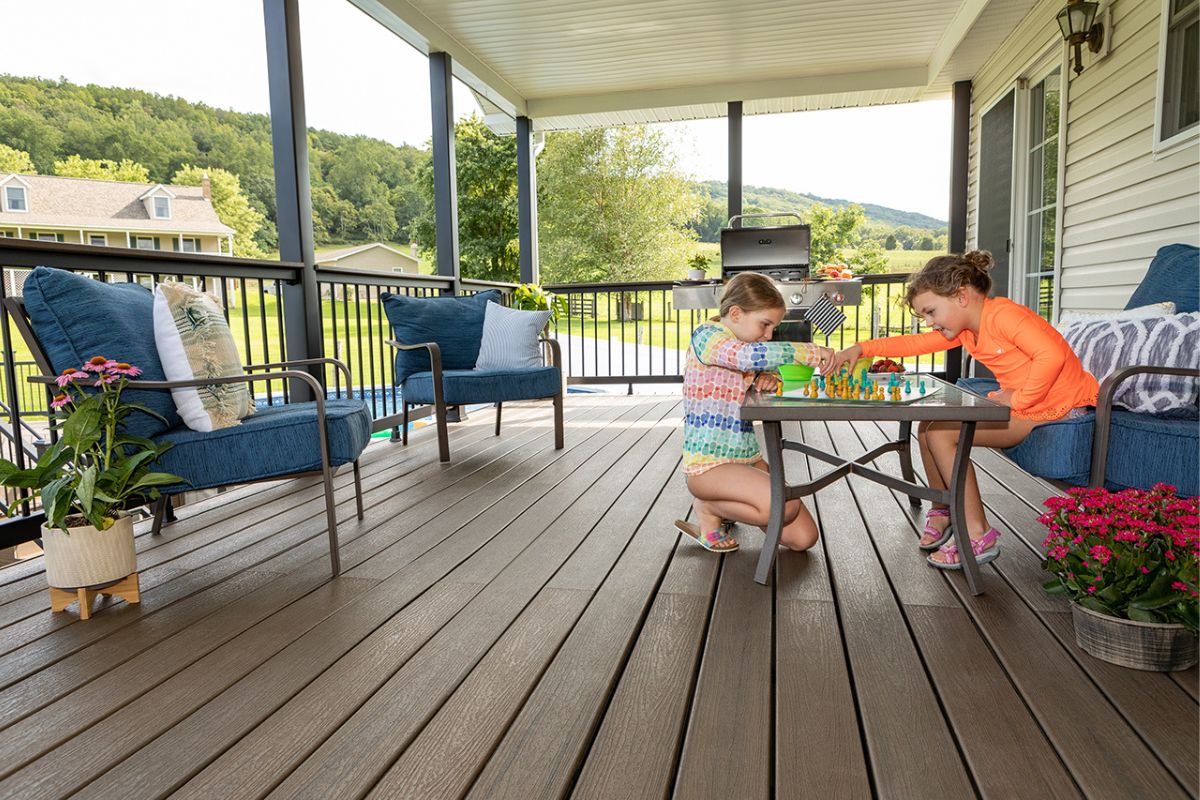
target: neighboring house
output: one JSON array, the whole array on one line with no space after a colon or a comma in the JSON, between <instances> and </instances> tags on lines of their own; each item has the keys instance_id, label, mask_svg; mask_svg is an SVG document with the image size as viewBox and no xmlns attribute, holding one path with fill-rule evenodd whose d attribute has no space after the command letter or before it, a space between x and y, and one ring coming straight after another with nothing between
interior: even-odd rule
<instances>
[{"instance_id":1,"label":"neighboring house","mask_svg":"<svg viewBox=\"0 0 1200 800\"><path fill-rule=\"evenodd\" d=\"M209 185L185 186L121 182L51 176L14 174L0 174L0 236L91 245L231 255L235 230L220 222L212 205Z\"/></svg>"},{"instance_id":2,"label":"neighboring house","mask_svg":"<svg viewBox=\"0 0 1200 800\"><path fill-rule=\"evenodd\" d=\"M1196 84L1197 1L1127 0L1109 3L1096 20L1104 25L1105 43L1097 55L1083 48L1083 73L1075 74L1054 19L1063 0L1039 0L973 76L969 192L968 243L993 252L1000 262L994 275L1002 291L1055 320L1061 311L1122 309L1159 247L1176 242L1200 244L1200 120Z\"/></svg>"},{"instance_id":3,"label":"neighboring house","mask_svg":"<svg viewBox=\"0 0 1200 800\"><path fill-rule=\"evenodd\" d=\"M418 273L419 261L417 257L379 242L346 248L316 253L316 264L321 267L333 267L384 272Z\"/></svg>"}]
</instances>

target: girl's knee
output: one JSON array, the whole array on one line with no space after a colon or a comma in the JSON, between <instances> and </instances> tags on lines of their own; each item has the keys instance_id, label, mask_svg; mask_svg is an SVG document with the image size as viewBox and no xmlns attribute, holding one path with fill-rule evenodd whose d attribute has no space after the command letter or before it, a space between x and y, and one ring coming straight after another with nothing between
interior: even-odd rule
<instances>
[{"instance_id":1,"label":"girl's knee","mask_svg":"<svg viewBox=\"0 0 1200 800\"><path fill-rule=\"evenodd\" d=\"M800 513L803 507L802 501L798 499L791 500L786 503L784 516L785 524L790 523L795 520Z\"/></svg>"},{"instance_id":2,"label":"girl's knee","mask_svg":"<svg viewBox=\"0 0 1200 800\"><path fill-rule=\"evenodd\" d=\"M814 524L804 526L796 526L795 530L785 530L781 536L781 544L791 550L796 551L804 551L812 548L818 542L819 532Z\"/></svg>"}]
</instances>

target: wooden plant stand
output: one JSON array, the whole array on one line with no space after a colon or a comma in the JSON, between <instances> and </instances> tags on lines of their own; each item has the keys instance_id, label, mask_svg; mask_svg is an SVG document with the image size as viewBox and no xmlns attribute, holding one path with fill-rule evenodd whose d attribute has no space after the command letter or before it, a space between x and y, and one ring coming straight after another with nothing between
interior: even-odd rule
<instances>
[{"instance_id":1,"label":"wooden plant stand","mask_svg":"<svg viewBox=\"0 0 1200 800\"><path fill-rule=\"evenodd\" d=\"M97 595L107 595L121 598L132 605L140 602L139 583L138 573L134 572L122 579L108 585L70 590L49 587L52 612L64 611L72 602L79 601L80 620L89 620L91 605Z\"/></svg>"}]
</instances>

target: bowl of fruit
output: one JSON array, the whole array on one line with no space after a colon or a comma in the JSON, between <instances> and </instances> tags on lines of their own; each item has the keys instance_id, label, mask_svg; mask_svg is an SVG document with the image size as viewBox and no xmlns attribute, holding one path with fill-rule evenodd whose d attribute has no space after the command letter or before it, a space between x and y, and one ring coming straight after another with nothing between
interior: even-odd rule
<instances>
[{"instance_id":1,"label":"bowl of fruit","mask_svg":"<svg viewBox=\"0 0 1200 800\"><path fill-rule=\"evenodd\" d=\"M844 280L851 279L855 277L851 267L843 263L825 265L817 270L817 276L819 279L830 280L840 279Z\"/></svg>"},{"instance_id":2,"label":"bowl of fruit","mask_svg":"<svg viewBox=\"0 0 1200 800\"><path fill-rule=\"evenodd\" d=\"M900 363L887 358L877 360L868 368L868 372L873 374L886 373L905 373L906 367Z\"/></svg>"}]
</instances>

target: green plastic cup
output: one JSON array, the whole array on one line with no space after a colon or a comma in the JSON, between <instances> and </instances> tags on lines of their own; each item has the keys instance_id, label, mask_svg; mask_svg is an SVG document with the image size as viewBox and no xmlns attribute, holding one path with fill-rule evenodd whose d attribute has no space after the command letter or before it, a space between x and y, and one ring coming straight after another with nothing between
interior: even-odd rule
<instances>
[{"instance_id":1,"label":"green plastic cup","mask_svg":"<svg viewBox=\"0 0 1200 800\"><path fill-rule=\"evenodd\" d=\"M779 368L780 375L785 382L792 383L803 383L811 380L814 372L814 367L807 365L791 364L789 365L781 365Z\"/></svg>"}]
</instances>

